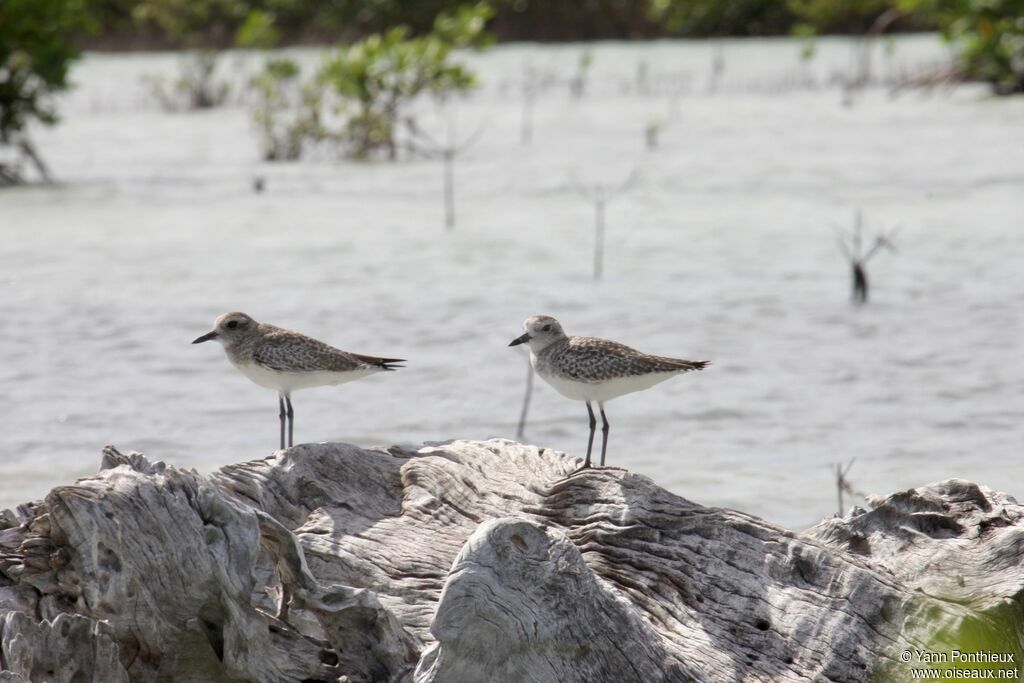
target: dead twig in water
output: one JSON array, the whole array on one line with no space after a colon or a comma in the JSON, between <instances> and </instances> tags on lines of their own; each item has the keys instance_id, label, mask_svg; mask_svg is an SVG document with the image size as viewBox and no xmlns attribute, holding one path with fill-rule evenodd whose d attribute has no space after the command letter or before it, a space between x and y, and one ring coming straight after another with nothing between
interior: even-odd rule
<instances>
[{"instance_id":1,"label":"dead twig in water","mask_svg":"<svg viewBox=\"0 0 1024 683\"><path fill-rule=\"evenodd\" d=\"M899 231L899 227L894 227L887 232L876 235L873 243L866 253L863 253L863 228L862 213L858 210L855 220L854 228L849 237L849 244L842 228L837 227L837 244L841 252L850 264L852 280L851 300L857 305L866 304L869 298L869 282L866 269L866 263L883 249L888 249L896 253L897 249L893 240Z\"/></svg>"},{"instance_id":2,"label":"dead twig in water","mask_svg":"<svg viewBox=\"0 0 1024 683\"><path fill-rule=\"evenodd\" d=\"M516 433L517 440L521 441L524 437L528 414L531 401L534 381L534 372L528 355L527 357L527 375L525 392Z\"/></svg>"},{"instance_id":3,"label":"dead twig in water","mask_svg":"<svg viewBox=\"0 0 1024 683\"><path fill-rule=\"evenodd\" d=\"M639 176L638 170L634 168L623 182L614 188L601 184L593 184L588 188L584 188L578 181L574 172L570 172L570 182L574 190L582 197L592 202L595 210L595 229L593 268L593 276L594 280L600 280L603 274L603 267L605 236L605 215L607 204L616 197L629 190L636 182Z\"/></svg>"},{"instance_id":4,"label":"dead twig in water","mask_svg":"<svg viewBox=\"0 0 1024 683\"><path fill-rule=\"evenodd\" d=\"M849 472L856 460L854 456L844 467L842 463L835 464L834 469L836 477L836 481L838 500L838 513L841 518L844 514L844 494L855 497L866 498L866 494L853 488L848 478Z\"/></svg>"},{"instance_id":5,"label":"dead twig in water","mask_svg":"<svg viewBox=\"0 0 1024 683\"><path fill-rule=\"evenodd\" d=\"M475 144L481 136L486 126L486 121L482 121L474 132L461 142L457 143L453 116L449 120L447 140L442 144L422 129L411 119L406 120L406 126L411 136L411 142L406 146L410 152L426 158L441 159L443 166L443 183L442 190L444 206L444 222L447 230L453 230L455 225L455 188L454 163L456 158Z\"/></svg>"}]
</instances>

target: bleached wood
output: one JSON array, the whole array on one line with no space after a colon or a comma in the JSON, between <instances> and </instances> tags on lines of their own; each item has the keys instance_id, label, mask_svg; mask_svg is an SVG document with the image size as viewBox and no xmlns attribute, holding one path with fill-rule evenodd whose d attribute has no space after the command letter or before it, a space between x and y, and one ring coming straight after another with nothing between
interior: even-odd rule
<instances>
[{"instance_id":1,"label":"bleached wood","mask_svg":"<svg viewBox=\"0 0 1024 683\"><path fill-rule=\"evenodd\" d=\"M907 673L897 658L902 649L937 650L977 642L1023 657L1024 526L1021 506L1007 496L969 482L953 480L879 498L872 509L825 521L800 535L739 512L701 506L662 490L645 477L614 468L585 471L566 480L579 460L556 452L494 439L372 451L344 444L305 445L225 468L207 477L106 448L100 474L53 490L43 501L0 516L0 680L101 682L120 681L395 681L425 683L496 681L904 681ZM52 662L67 662L77 674L62 678L45 674ZM281 580L289 599L278 617Z\"/></svg>"}]
</instances>

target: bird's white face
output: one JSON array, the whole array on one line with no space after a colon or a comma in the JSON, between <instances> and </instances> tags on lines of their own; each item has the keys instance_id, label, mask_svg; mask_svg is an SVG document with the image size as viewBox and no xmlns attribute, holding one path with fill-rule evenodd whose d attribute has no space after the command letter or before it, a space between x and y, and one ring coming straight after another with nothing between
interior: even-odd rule
<instances>
[{"instance_id":1,"label":"bird's white face","mask_svg":"<svg viewBox=\"0 0 1024 683\"><path fill-rule=\"evenodd\" d=\"M211 340L216 340L224 345L228 346L252 333L257 327L256 321L246 314L239 312L230 312L219 316L215 322L214 329L210 332L197 338L193 343L200 343Z\"/></svg>"},{"instance_id":2,"label":"bird's white face","mask_svg":"<svg viewBox=\"0 0 1024 683\"><path fill-rule=\"evenodd\" d=\"M551 316L541 315L528 318L523 325L525 333L513 341L510 346L526 343L532 351L537 352L566 336L559 322Z\"/></svg>"}]
</instances>

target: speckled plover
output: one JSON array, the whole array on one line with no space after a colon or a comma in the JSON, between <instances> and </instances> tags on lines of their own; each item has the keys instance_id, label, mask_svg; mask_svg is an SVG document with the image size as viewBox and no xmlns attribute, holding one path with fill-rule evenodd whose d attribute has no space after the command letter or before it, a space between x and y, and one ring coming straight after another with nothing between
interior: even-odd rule
<instances>
[{"instance_id":1,"label":"speckled plover","mask_svg":"<svg viewBox=\"0 0 1024 683\"><path fill-rule=\"evenodd\" d=\"M397 369L404 359L384 358L346 352L304 335L269 324L259 323L245 313L231 312L218 316L212 331L197 338L191 343L196 344L215 339L222 344L231 363L254 383L277 391L279 396L280 442L283 449L286 445L285 437L287 424L287 446L293 446L294 413L290 398L292 391L313 387L346 383L379 372Z\"/></svg>"},{"instance_id":2,"label":"speckled plover","mask_svg":"<svg viewBox=\"0 0 1024 683\"><path fill-rule=\"evenodd\" d=\"M566 335L558 321L551 316L532 316L524 322L525 333L511 342L510 346L529 344L532 366L537 374L560 393L570 399L585 401L588 410L590 431L585 462L581 469L591 467L591 454L597 422L590 402L597 401L601 413L603 438L600 466L604 466L609 432L609 425L604 408L605 402L619 396L649 388L671 377L684 372L703 369L709 361L691 361L644 354L620 343L604 339Z\"/></svg>"}]
</instances>

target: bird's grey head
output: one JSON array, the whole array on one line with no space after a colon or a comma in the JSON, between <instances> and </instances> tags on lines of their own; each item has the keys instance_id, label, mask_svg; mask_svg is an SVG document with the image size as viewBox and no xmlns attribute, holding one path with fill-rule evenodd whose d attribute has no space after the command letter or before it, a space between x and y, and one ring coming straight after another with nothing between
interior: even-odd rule
<instances>
[{"instance_id":1,"label":"bird's grey head","mask_svg":"<svg viewBox=\"0 0 1024 683\"><path fill-rule=\"evenodd\" d=\"M511 342L508 346L514 346L525 343L535 352L542 350L551 344L565 338L566 336L560 324L555 318L545 315L529 317L523 324L525 333Z\"/></svg>"},{"instance_id":2,"label":"bird's grey head","mask_svg":"<svg viewBox=\"0 0 1024 683\"><path fill-rule=\"evenodd\" d=\"M257 332L258 323L252 318L243 312L229 312L218 317L215 322L213 330L199 337L191 343L196 344L215 339L227 347L246 339Z\"/></svg>"}]
</instances>

